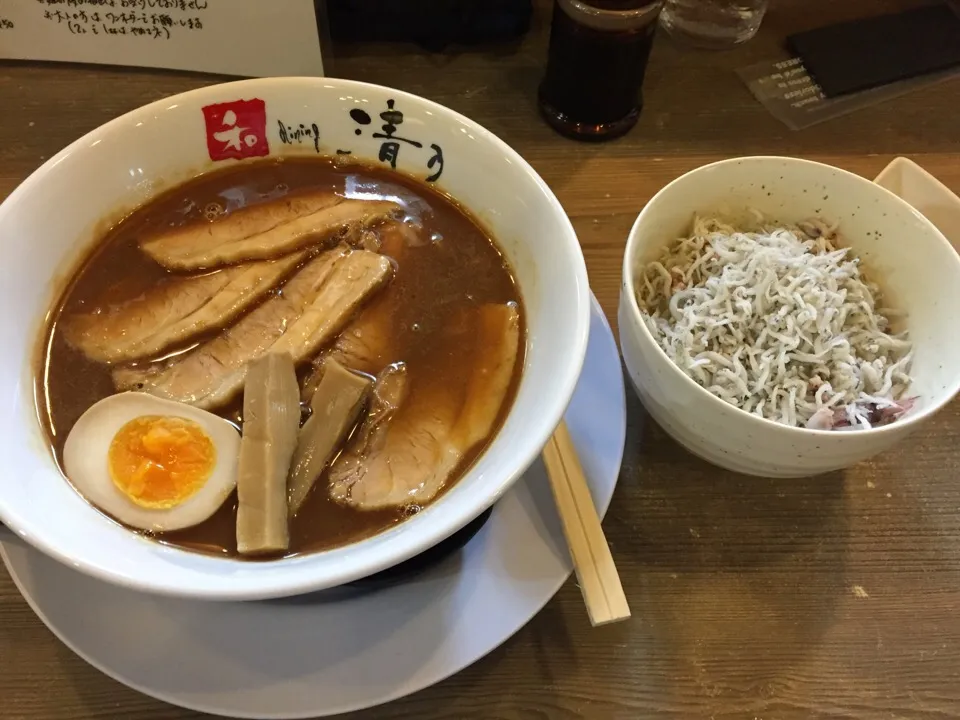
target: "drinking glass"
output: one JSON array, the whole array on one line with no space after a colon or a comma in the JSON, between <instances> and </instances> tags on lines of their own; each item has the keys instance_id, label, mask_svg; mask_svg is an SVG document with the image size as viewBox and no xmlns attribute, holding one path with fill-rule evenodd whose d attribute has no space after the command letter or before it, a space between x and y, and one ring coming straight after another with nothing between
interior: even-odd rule
<instances>
[{"instance_id":1,"label":"drinking glass","mask_svg":"<svg viewBox=\"0 0 960 720\"><path fill-rule=\"evenodd\" d=\"M688 44L700 47L721 49L745 42L753 37L758 30L768 6L768 0L666 0L660 19L660 25L673 36Z\"/></svg>"}]
</instances>

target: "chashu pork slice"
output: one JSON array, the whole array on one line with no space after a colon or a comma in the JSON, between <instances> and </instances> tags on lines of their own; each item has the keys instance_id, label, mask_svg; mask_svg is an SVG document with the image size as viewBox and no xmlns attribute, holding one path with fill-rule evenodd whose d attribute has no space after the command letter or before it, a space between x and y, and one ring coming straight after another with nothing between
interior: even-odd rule
<instances>
[{"instance_id":1,"label":"chashu pork slice","mask_svg":"<svg viewBox=\"0 0 960 720\"><path fill-rule=\"evenodd\" d=\"M127 362L148 357L202 333L224 327L273 289L305 257L302 252L278 260L242 264L204 275L171 279L128 302L112 307L70 317L65 320L65 336L69 343L93 360L108 363Z\"/></svg>"},{"instance_id":2,"label":"chashu pork slice","mask_svg":"<svg viewBox=\"0 0 960 720\"><path fill-rule=\"evenodd\" d=\"M373 376L379 375L389 364L404 360L396 354L393 341L393 325L397 299L394 293L388 290L377 297L344 329L329 350L315 359L303 385L302 402L309 403L322 379L326 360L331 359L343 366ZM413 229L399 222L391 222L380 227L377 234L380 251L391 259L400 271Z\"/></svg>"},{"instance_id":3,"label":"chashu pork slice","mask_svg":"<svg viewBox=\"0 0 960 720\"><path fill-rule=\"evenodd\" d=\"M375 376L385 369L388 364L403 359L396 356L392 341L394 318L397 302L397 297L390 297L391 293L385 293L343 330L331 350L330 356L342 365ZM391 223L382 227L379 235L382 254L388 256L399 269L404 260L410 240L409 235L414 230L401 223Z\"/></svg>"},{"instance_id":4,"label":"chashu pork slice","mask_svg":"<svg viewBox=\"0 0 960 720\"><path fill-rule=\"evenodd\" d=\"M329 192L284 198L246 207L214 220L192 223L168 232L142 240L139 245L143 251L164 267L177 270L204 269L250 260L275 258L300 249L335 239L348 229L364 230L388 219L401 209L390 201L346 199Z\"/></svg>"},{"instance_id":5,"label":"chashu pork slice","mask_svg":"<svg viewBox=\"0 0 960 720\"><path fill-rule=\"evenodd\" d=\"M468 351L474 354L474 366L462 397L448 391L438 383L428 383L412 389L407 388L406 378L396 373L382 374L376 383L370 414L347 448L332 465L329 472L329 491L332 499L359 509L366 510L426 503L437 495L463 461L468 452L489 436L498 417L511 382L519 349L519 313L514 305L486 305L476 310L471 322L473 340Z\"/></svg>"},{"instance_id":6,"label":"chashu pork slice","mask_svg":"<svg viewBox=\"0 0 960 720\"><path fill-rule=\"evenodd\" d=\"M393 267L387 258L373 252L336 249L327 252L310 261L285 284L278 292L217 337L165 362L146 367L120 368L112 375L119 390L137 389L154 395L203 408L213 408L229 402L242 388L248 363L268 352L287 352L297 364L313 355L324 345L331 341L365 300L388 281Z\"/></svg>"},{"instance_id":7,"label":"chashu pork slice","mask_svg":"<svg viewBox=\"0 0 960 720\"><path fill-rule=\"evenodd\" d=\"M377 375L391 363L403 359L391 356L392 341L391 330L387 325L392 317L393 304L387 292L379 297L346 327L329 350L316 358L304 381L301 396L303 401L309 403L324 378L326 361L331 360L350 369L373 376Z\"/></svg>"}]
</instances>

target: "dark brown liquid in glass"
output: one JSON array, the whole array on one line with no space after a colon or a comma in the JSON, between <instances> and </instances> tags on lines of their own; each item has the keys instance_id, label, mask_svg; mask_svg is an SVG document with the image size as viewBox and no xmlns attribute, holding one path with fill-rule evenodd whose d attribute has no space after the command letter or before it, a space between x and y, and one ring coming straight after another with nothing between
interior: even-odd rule
<instances>
[{"instance_id":1,"label":"dark brown liquid in glass","mask_svg":"<svg viewBox=\"0 0 960 720\"><path fill-rule=\"evenodd\" d=\"M548 123L563 135L582 140L605 140L621 136L634 126L643 106L642 85L659 12L659 3L639 0L555 0L547 70L539 91L539 107Z\"/></svg>"}]
</instances>

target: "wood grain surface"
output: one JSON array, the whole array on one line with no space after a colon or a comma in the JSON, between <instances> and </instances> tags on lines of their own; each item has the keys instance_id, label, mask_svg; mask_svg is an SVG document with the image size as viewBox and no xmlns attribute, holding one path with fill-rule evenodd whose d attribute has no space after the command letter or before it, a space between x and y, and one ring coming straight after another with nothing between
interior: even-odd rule
<instances>
[{"instance_id":1,"label":"wood grain surface","mask_svg":"<svg viewBox=\"0 0 960 720\"><path fill-rule=\"evenodd\" d=\"M899 449L844 473L803 480L764 480L723 472L688 455L658 430L631 396L627 447L621 477L605 526L634 615L630 622L593 630L572 581L522 631L489 656L445 682L389 706L349 716L349 720L391 719L634 718L789 720L840 718L941 720L960 717L960 404L954 403ZM585 253L594 290L614 322L621 257L628 229L645 201L676 175L709 161L739 154L789 154L826 161L872 178L896 155L909 155L960 192L960 80L949 81L799 132L787 130L758 104L734 74L736 68L783 55L782 40L788 32L917 4L903 0L775 0L758 38L725 54L679 49L666 36L657 38L645 88L646 108L638 127L620 142L586 146L557 138L537 117L534 97L545 59L548 8L540 2L533 33L516 47L469 49L432 56L407 45L338 47L334 74L398 87L434 99L477 120L522 153L551 186L574 221ZM113 117L152 100L220 80L209 76L29 63L1 63L0 68L0 198L64 145ZM183 720L200 717L139 695L85 665L45 630L0 568L0 718L130 718Z\"/></svg>"}]
</instances>

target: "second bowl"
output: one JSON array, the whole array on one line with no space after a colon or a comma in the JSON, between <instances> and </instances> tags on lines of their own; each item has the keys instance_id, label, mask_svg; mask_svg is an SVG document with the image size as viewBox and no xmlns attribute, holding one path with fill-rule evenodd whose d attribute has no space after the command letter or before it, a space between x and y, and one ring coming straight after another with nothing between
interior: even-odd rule
<instances>
[{"instance_id":1,"label":"second bowl","mask_svg":"<svg viewBox=\"0 0 960 720\"><path fill-rule=\"evenodd\" d=\"M641 211L629 235L624 259L619 310L621 348L633 385L651 416L675 439L692 452L721 467L748 474L783 477L805 476L845 468L892 447L924 423L960 390L960 334L955 310L960 306L960 258L942 234L920 213L889 191L861 177L835 167L799 159L779 157L743 157L711 164L687 173L660 190ZM881 427L846 431L826 431L787 426L744 411L718 398L681 371L661 348L643 320L635 291L639 267L656 258L673 239L688 235L695 214L735 214L751 210L790 224L816 217L838 224L842 244L850 247L866 263L893 306L906 312L906 326L915 348L910 395L918 397L914 409L898 421Z\"/></svg>"}]
</instances>

